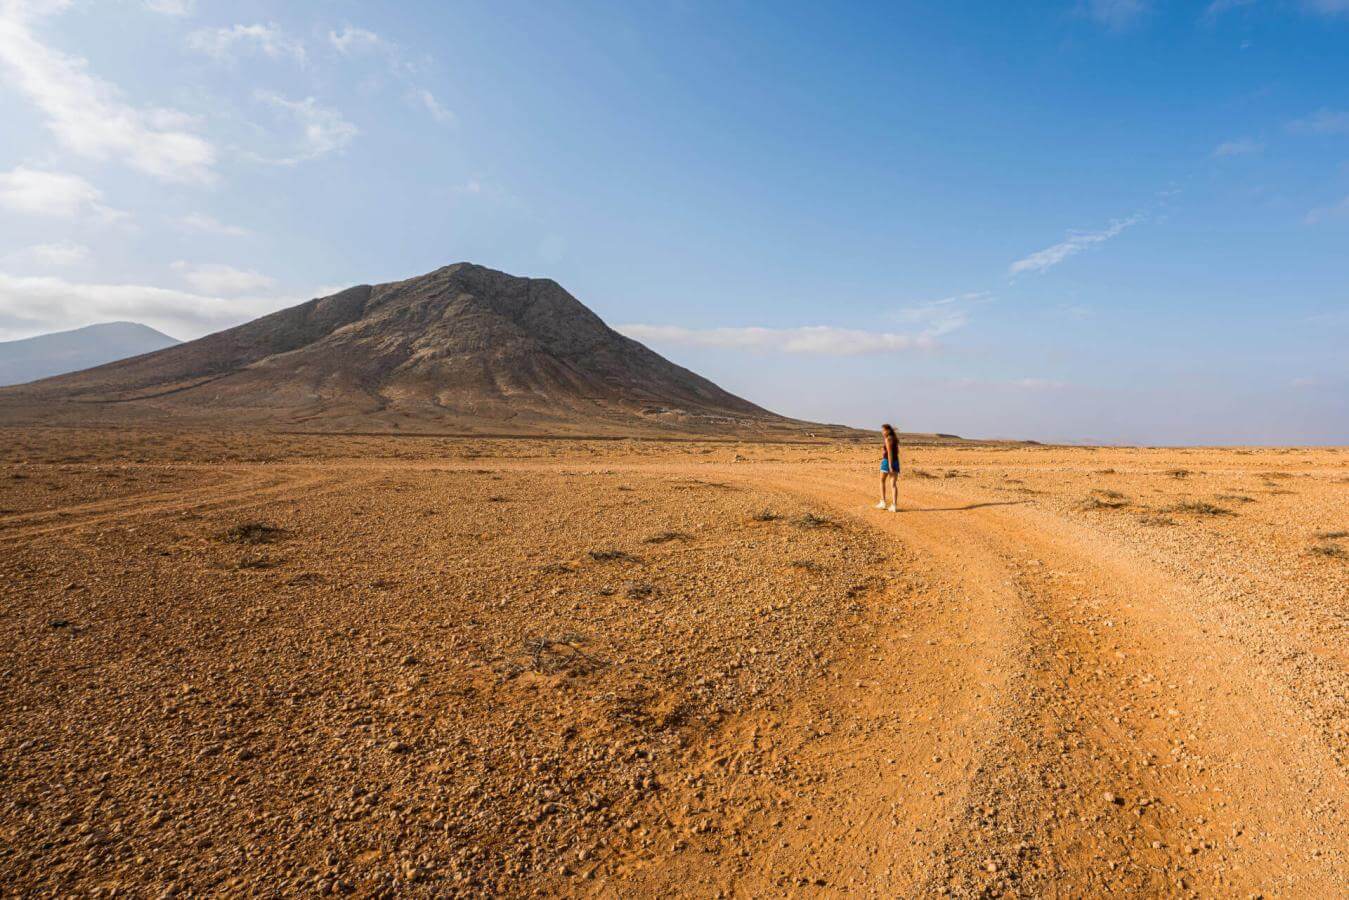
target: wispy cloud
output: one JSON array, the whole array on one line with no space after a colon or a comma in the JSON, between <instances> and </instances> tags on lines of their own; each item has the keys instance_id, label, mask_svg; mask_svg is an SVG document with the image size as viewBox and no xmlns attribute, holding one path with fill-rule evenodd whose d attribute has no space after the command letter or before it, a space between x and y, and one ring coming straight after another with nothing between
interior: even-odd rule
<instances>
[{"instance_id":1,"label":"wispy cloud","mask_svg":"<svg viewBox=\"0 0 1349 900\"><path fill-rule=\"evenodd\" d=\"M277 165L293 165L342 150L359 134L359 129L335 110L321 106L312 96L301 100L292 100L275 93L260 90L255 92L254 98L294 120L301 128L301 146L297 152L288 156L277 158L255 156L258 160Z\"/></svg>"},{"instance_id":2,"label":"wispy cloud","mask_svg":"<svg viewBox=\"0 0 1349 900\"><path fill-rule=\"evenodd\" d=\"M1349 134L1349 111L1337 110L1323 108L1309 116L1289 122L1289 129L1295 133L1325 135L1334 134Z\"/></svg>"},{"instance_id":3,"label":"wispy cloud","mask_svg":"<svg viewBox=\"0 0 1349 900\"><path fill-rule=\"evenodd\" d=\"M1143 0L1085 0L1079 8L1080 12L1100 24L1112 30L1123 30L1134 24L1150 10L1149 4Z\"/></svg>"},{"instance_id":4,"label":"wispy cloud","mask_svg":"<svg viewBox=\"0 0 1349 900\"><path fill-rule=\"evenodd\" d=\"M220 61L233 61L241 51L258 52L272 59L289 58L302 64L307 60L307 53L303 43L287 36L278 24L272 23L263 24L259 23L250 25L239 24L229 27L202 29L191 32L187 37L188 47Z\"/></svg>"},{"instance_id":5,"label":"wispy cloud","mask_svg":"<svg viewBox=\"0 0 1349 900\"><path fill-rule=\"evenodd\" d=\"M223 223L211 216L200 213L193 213L174 219L175 224L182 229L199 233L233 237L246 237L252 233L247 229L239 226Z\"/></svg>"},{"instance_id":6,"label":"wispy cloud","mask_svg":"<svg viewBox=\"0 0 1349 900\"><path fill-rule=\"evenodd\" d=\"M1305 217L1305 222L1310 225L1315 225L1333 219L1349 215L1349 195L1338 202L1324 207L1319 207L1309 211Z\"/></svg>"},{"instance_id":7,"label":"wispy cloud","mask_svg":"<svg viewBox=\"0 0 1349 900\"><path fill-rule=\"evenodd\" d=\"M921 334L929 338L936 338L955 331L968 324L970 307L990 302L994 299L988 292L968 292L901 308L894 316L896 320L921 326Z\"/></svg>"},{"instance_id":8,"label":"wispy cloud","mask_svg":"<svg viewBox=\"0 0 1349 900\"><path fill-rule=\"evenodd\" d=\"M1211 154L1216 158L1223 158L1258 154L1264 151L1264 143L1248 138L1241 138L1219 144Z\"/></svg>"},{"instance_id":9,"label":"wispy cloud","mask_svg":"<svg viewBox=\"0 0 1349 900\"><path fill-rule=\"evenodd\" d=\"M931 336L847 329L828 326L807 326L791 328L731 327L696 329L667 325L628 324L617 326L618 331L638 340L670 344L681 344L785 353L842 356L900 352L931 348L936 344Z\"/></svg>"},{"instance_id":10,"label":"wispy cloud","mask_svg":"<svg viewBox=\"0 0 1349 900\"><path fill-rule=\"evenodd\" d=\"M329 41L338 52L346 55L350 55L360 52L387 47L388 45L376 32L347 25L340 32L334 31L329 32Z\"/></svg>"},{"instance_id":11,"label":"wispy cloud","mask_svg":"<svg viewBox=\"0 0 1349 900\"><path fill-rule=\"evenodd\" d=\"M422 82L425 66L411 60L398 44L370 30L348 24L340 31L328 31L329 42L341 55L353 58L368 54L375 54L382 57L390 73L406 85L408 101L429 114L434 121L443 124L455 124L457 120L452 110L448 109Z\"/></svg>"},{"instance_id":12,"label":"wispy cloud","mask_svg":"<svg viewBox=\"0 0 1349 900\"><path fill-rule=\"evenodd\" d=\"M119 160L147 174L169 181L204 182L212 180L216 155L214 147L205 139L186 130L192 119L178 111L160 108L136 108L126 102L117 87L91 74L86 60L61 53L41 43L31 28L39 17L65 9L67 2L29 3L11 1L0 5L0 65L8 71L11 83L40 110L60 144L75 154L98 160Z\"/></svg>"},{"instance_id":13,"label":"wispy cloud","mask_svg":"<svg viewBox=\"0 0 1349 900\"><path fill-rule=\"evenodd\" d=\"M457 121L453 112L443 106L430 91L424 88L413 88L411 92L412 96L431 116L436 121L443 124L453 124Z\"/></svg>"},{"instance_id":14,"label":"wispy cloud","mask_svg":"<svg viewBox=\"0 0 1349 900\"><path fill-rule=\"evenodd\" d=\"M179 260L171 265L192 288L201 293L232 296L269 290L276 285L273 279L255 271L243 270L224 264L194 264Z\"/></svg>"},{"instance_id":15,"label":"wispy cloud","mask_svg":"<svg viewBox=\"0 0 1349 900\"><path fill-rule=\"evenodd\" d=\"M1072 232L1065 240L1016 261L1009 268L1009 274L1013 276L1028 272L1044 272L1094 245L1102 243L1117 236L1125 230L1142 220L1141 215L1135 215L1126 219L1114 221L1105 229L1092 232Z\"/></svg>"},{"instance_id":16,"label":"wispy cloud","mask_svg":"<svg viewBox=\"0 0 1349 900\"><path fill-rule=\"evenodd\" d=\"M672 325L630 324L617 326L617 330L635 339L657 343L690 345L807 355L846 356L897 353L935 349L940 338L965 326L969 320L969 307L992 301L988 292L971 292L901 307L889 317L910 326L910 330L900 332L853 329L822 325L781 328L752 326L693 329Z\"/></svg>"},{"instance_id":17,"label":"wispy cloud","mask_svg":"<svg viewBox=\"0 0 1349 900\"><path fill-rule=\"evenodd\" d=\"M15 213L46 217L72 219L83 218L102 223L110 222L125 218L127 214L104 205L101 191L80 176L19 166L8 172L0 172L0 207Z\"/></svg>"},{"instance_id":18,"label":"wispy cloud","mask_svg":"<svg viewBox=\"0 0 1349 900\"><path fill-rule=\"evenodd\" d=\"M7 254L3 259L7 264L28 265L43 267L66 267L78 265L87 261L90 257L89 247L70 241L37 244Z\"/></svg>"},{"instance_id":19,"label":"wispy cloud","mask_svg":"<svg viewBox=\"0 0 1349 900\"><path fill-rule=\"evenodd\" d=\"M196 0L144 0L144 7L152 12L177 17L183 17L192 14L195 9Z\"/></svg>"},{"instance_id":20,"label":"wispy cloud","mask_svg":"<svg viewBox=\"0 0 1349 900\"><path fill-rule=\"evenodd\" d=\"M0 272L0 336L14 338L109 321L136 321L177 336L196 336L236 324L300 302L306 297L276 295L237 297L223 297L140 284L84 283L53 276L25 277Z\"/></svg>"}]
</instances>

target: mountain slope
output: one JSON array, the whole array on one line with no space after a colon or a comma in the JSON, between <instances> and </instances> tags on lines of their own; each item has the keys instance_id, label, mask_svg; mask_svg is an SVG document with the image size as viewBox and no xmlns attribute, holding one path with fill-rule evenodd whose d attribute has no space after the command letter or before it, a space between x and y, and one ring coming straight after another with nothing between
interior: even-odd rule
<instances>
[{"instance_id":1,"label":"mountain slope","mask_svg":"<svg viewBox=\"0 0 1349 900\"><path fill-rule=\"evenodd\" d=\"M147 326L130 322L115 322L101 324L14 341L0 342L0 386L20 384L60 374L72 372L163 349L178 344L177 340Z\"/></svg>"},{"instance_id":2,"label":"mountain slope","mask_svg":"<svg viewBox=\"0 0 1349 900\"><path fill-rule=\"evenodd\" d=\"M547 433L639 433L659 431L706 433L797 433L820 427L780 417L729 393L615 331L552 280L521 278L463 262L407 281L351 288L204 338L141 357L0 392L0 420L38 412L45 421L211 420L324 430L383 430Z\"/></svg>"}]
</instances>

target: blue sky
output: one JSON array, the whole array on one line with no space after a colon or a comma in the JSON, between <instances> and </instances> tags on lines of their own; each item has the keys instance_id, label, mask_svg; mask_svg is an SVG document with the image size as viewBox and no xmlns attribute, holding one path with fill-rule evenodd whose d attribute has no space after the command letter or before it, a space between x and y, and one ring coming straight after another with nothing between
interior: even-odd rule
<instances>
[{"instance_id":1,"label":"blue sky","mask_svg":"<svg viewBox=\"0 0 1349 900\"><path fill-rule=\"evenodd\" d=\"M352 283L390 281L461 260L558 281L612 324L736 392L784 413L813 419L987 436L1150 443L1349 443L1349 0L786 3L415 3L171 0L0 0L0 340L120 318L191 338Z\"/></svg>"}]
</instances>

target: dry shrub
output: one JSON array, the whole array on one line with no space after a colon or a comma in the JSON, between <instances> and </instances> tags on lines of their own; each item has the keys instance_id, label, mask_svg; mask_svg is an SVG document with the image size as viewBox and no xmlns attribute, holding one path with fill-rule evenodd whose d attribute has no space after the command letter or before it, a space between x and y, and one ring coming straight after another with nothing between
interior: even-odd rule
<instances>
[{"instance_id":1,"label":"dry shrub","mask_svg":"<svg viewBox=\"0 0 1349 900\"><path fill-rule=\"evenodd\" d=\"M1186 501L1169 506L1165 511L1211 517L1236 515L1233 511L1204 501Z\"/></svg>"},{"instance_id":2,"label":"dry shrub","mask_svg":"<svg viewBox=\"0 0 1349 900\"><path fill-rule=\"evenodd\" d=\"M231 543L254 545L275 543L283 539L287 533L284 529L262 522L246 522L234 526L225 533L224 540Z\"/></svg>"}]
</instances>

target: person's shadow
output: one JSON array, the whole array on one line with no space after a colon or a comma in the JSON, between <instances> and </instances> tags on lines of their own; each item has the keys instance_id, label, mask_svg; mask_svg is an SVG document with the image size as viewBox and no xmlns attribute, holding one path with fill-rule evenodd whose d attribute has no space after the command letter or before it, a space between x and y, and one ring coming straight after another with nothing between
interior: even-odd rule
<instances>
[{"instance_id":1,"label":"person's shadow","mask_svg":"<svg viewBox=\"0 0 1349 900\"><path fill-rule=\"evenodd\" d=\"M989 507L1016 505L1028 503L1030 501L1024 500L1016 501L993 501L970 504L964 506L940 508L922 508L902 509L901 512L926 512L949 511L963 511Z\"/></svg>"}]
</instances>

